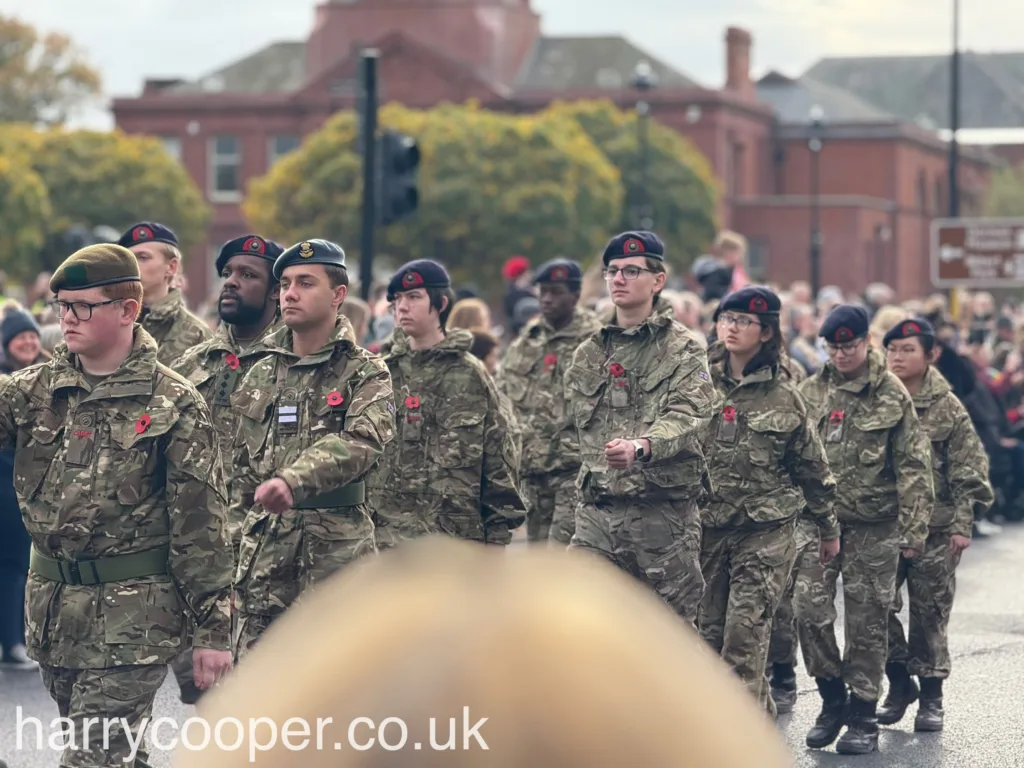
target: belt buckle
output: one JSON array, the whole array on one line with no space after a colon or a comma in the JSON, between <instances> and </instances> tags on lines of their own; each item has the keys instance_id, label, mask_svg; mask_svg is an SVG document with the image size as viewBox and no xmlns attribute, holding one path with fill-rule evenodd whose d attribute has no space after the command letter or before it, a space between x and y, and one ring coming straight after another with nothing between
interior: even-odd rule
<instances>
[{"instance_id":1,"label":"belt buckle","mask_svg":"<svg viewBox=\"0 0 1024 768\"><path fill-rule=\"evenodd\" d=\"M58 561L58 567L62 576L67 584L74 585L81 585L81 575L77 561L60 558Z\"/></svg>"}]
</instances>

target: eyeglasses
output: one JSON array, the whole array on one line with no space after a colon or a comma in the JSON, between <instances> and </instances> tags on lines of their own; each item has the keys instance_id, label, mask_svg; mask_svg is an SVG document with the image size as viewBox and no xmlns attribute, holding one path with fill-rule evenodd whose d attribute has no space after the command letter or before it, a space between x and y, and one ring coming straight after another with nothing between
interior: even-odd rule
<instances>
[{"instance_id":1,"label":"eyeglasses","mask_svg":"<svg viewBox=\"0 0 1024 768\"><path fill-rule=\"evenodd\" d=\"M654 274L655 271L636 266L628 266L623 268L605 268L602 272L604 279L608 281L613 280L620 272L625 280L635 280L639 277L641 273L646 272Z\"/></svg>"},{"instance_id":2,"label":"eyeglasses","mask_svg":"<svg viewBox=\"0 0 1024 768\"><path fill-rule=\"evenodd\" d=\"M858 348L864 339L859 339L853 342L839 345L835 345L828 343L825 346L829 355L837 355L841 354L846 356L852 355Z\"/></svg>"},{"instance_id":3,"label":"eyeglasses","mask_svg":"<svg viewBox=\"0 0 1024 768\"><path fill-rule=\"evenodd\" d=\"M90 303L88 302L65 302L57 300L51 302L51 306L56 311L58 318L64 318L69 309L79 321L89 321L92 317L93 309L97 307L109 305L124 301L124 299L114 299L101 302Z\"/></svg>"},{"instance_id":4,"label":"eyeglasses","mask_svg":"<svg viewBox=\"0 0 1024 768\"><path fill-rule=\"evenodd\" d=\"M721 314L718 319L718 324L725 327L734 326L741 330L747 329L753 325L763 326L763 324L749 317L730 314Z\"/></svg>"}]
</instances>

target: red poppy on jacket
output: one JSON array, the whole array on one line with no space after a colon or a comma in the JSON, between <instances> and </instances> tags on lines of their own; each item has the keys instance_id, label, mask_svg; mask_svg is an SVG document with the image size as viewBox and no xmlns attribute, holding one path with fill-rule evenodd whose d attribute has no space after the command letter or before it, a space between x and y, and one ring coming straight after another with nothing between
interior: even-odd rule
<instances>
[{"instance_id":1,"label":"red poppy on jacket","mask_svg":"<svg viewBox=\"0 0 1024 768\"><path fill-rule=\"evenodd\" d=\"M844 411L840 410L833 410L830 415L830 421L834 423L838 423L843 421L844 417Z\"/></svg>"},{"instance_id":2,"label":"red poppy on jacket","mask_svg":"<svg viewBox=\"0 0 1024 768\"><path fill-rule=\"evenodd\" d=\"M228 354L225 358L225 362L231 370L237 370L240 365L240 360L234 353Z\"/></svg>"},{"instance_id":3,"label":"red poppy on jacket","mask_svg":"<svg viewBox=\"0 0 1024 768\"><path fill-rule=\"evenodd\" d=\"M619 378L625 375L625 369L621 364L617 363L612 363L609 368L611 375L617 378Z\"/></svg>"},{"instance_id":4,"label":"red poppy on jacket","mask_svg":"<svg viewBox=\"0 0 1024 768\"><path fill-rule=\"evenodd\" d=\"M143 414L136 423L135 428L136 432L141 435L147 430L151 423L152 420L149 414Z\"/></svg>"},{"instance_id":5,"label":"red poppy on jacket","mask_svg":"<svg viewBox=\"0 0 1024 768\"><path fill-rule=\"evenodd\" d=\"M344 402L344 398L339 391L333 391L328 394L326 399L329 406L336 406L340 405Z\"/></svg>"},{"instance_id":6,"label":"red poppy on jacket","mask_svg":"<svg viewBox=\"0 0 1024 768\"><path fill-rule=\"evenodd\" d=\"M410 396L405 399L405 405L407 409L412 410L416 409L420 407L420 399L415 396Z\"/></svg>"},{"instance_id":7,"label":"red poppy on jacket","mask_svg":"<svg viewBox=\"0 0 1024 768\"><path fill-rule=\"evenodd\" d=\"M726 406L722 412L723 417L726 421L731 422L735 421L736 415L736 409L732 406Z\"/></svg>"},{"instance_id":8,"label":"red poppy on jacket","mask_svg":"<svg viewBox=\"0 0 1024 768\"><path fill-rule=\"evenodd\" d=\"M557 363L557 356L553 354L547 354L544 359L544 363L547 370L551 370Z\"/></svg>"}]
</instances>

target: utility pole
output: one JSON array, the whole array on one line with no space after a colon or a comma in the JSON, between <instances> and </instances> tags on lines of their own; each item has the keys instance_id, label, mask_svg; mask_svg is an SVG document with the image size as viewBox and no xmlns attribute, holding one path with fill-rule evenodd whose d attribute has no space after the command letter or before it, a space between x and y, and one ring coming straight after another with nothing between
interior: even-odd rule
<instances>
[{"instance_id":1,"label":"utility pole","mask_svg":"<svg viewBox=\"0 0 1024 768\"><path fill-rule=\"evenodd\" d=\"M373 49L363 50L361 57L361 116L362 120L361 141L363 168L362 231L360 269L360 293L363 300L369 302L373 277L374 239L377 216L376 208L377 196L376 192L377 172L376 166L377 156L377 143L376 139L378 111L377 75L378 71L379 51Z\"/></svg>"},{"instance_id":2,"label":"utility pole","mask_svg":"<svg viewBox=\"0 0 1024 768\"><path fill-rule=\"evenodd\" d=\"M956 218L960 216L959 170L959 158L958 133L960 121L960 48L959 44L960 4L959 0L953 0L953 47L950 65L950 133L948 167L949 175L949 218ZM949 309L957 317L959 298L959 292L954 288L950 288L948 296Z\"/></svg>"}]
</instances>

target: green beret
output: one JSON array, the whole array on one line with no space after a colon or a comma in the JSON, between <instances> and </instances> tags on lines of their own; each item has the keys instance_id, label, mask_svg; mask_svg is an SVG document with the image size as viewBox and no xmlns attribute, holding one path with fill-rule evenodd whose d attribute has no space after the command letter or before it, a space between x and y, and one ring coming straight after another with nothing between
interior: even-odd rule
<instances>
[{"instance_id":1,"label":"green beret","mask_svg":"<svg viewBox=\"0 0 1024 768\"><path fill-rule=\"evenodd\" d=\"M60 290L81 290L124 282L141 281L139 266L135 255L127 248L113 244L103 243L88 246L76 252L66 259L51 277L49 284L50 291L55 294Z\"/></svg>"}]
</instances>

